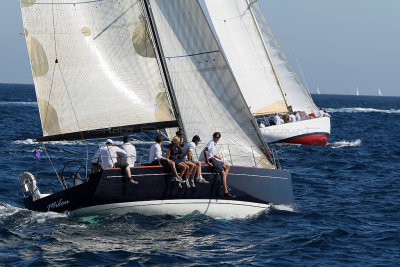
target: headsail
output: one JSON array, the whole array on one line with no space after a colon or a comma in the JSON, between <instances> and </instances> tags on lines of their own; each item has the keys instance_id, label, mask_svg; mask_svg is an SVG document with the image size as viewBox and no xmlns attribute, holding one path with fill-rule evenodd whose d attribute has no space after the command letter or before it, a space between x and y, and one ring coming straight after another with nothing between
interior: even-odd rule
<instances>
[{"instance_id":1,"label":"headsail","mask_svg":"<svg viewBox=\"0 0 400 267\"><path fill-rule=\"evenodd\" d=\"M149 35L140 0L76 1L63 0L45 1L32 1L20 0L26 38L39 108L44 139L70 139L95 137L102 133L106 135L117 131L131 132L146 127L155 129L170 126L177 126L168 98Z\"/></svg>"},{"instance_id":2,"label":"headsail","mask_svg":"<svg viewBox=\"0 0 400 267\"><path fill-rule=\"evenodd\" d=\"M225 144L227 155L231 155L234 165L253 166L260 162L264 166L272 166L265 158L266 144L262 137L220 48L197 1L177 0L149 0L170 76L186 134L189 138L197 133L204 141L211 137L214 131L219 131L222 135L221 143Z\"/></svg>"},{"instance_id":3,"label":"headsail","mask_svg":"<svg viewBox=\"0 0 400 267\"><path fill-rule=\"evenodd\" d=\"M281 111L276 110L276 105L270 105L280 101L283 105L285 95L287 99L287 105L291 105L295 111L305 111L309 113L315 112L317 109L308 92L302 85L294 71L293 72L284 54L280 48L259 7L256 1L251 2L247 0L205 0L207 8L219 39L237 80L244 95L252 111L256 115L262 113L271 114L277 112L283 112L287 111L287 106L282 107ZM263 103L265 108L258 109ZM272 71L275 67L276 73Z\"/></svg>"}]
</instances>

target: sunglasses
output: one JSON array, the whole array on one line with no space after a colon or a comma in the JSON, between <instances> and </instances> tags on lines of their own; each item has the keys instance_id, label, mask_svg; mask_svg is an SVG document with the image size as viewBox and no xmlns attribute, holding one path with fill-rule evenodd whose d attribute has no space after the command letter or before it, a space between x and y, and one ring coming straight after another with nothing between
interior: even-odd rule
<instances>
[{"instance_id":1,"label":"sunglasses","mask_svg":"<svg viewBox=\"0 0 400 267\"><path fill-rule=\"evenodd\" d=\"M214 138L218 139L222 136L217 136Z\"/></svg>"}]
</instances>

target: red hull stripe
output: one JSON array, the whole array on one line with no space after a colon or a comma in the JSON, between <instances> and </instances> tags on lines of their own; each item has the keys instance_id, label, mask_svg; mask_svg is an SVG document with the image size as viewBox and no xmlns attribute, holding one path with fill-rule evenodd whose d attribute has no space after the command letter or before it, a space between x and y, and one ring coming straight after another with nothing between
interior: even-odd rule
<instances>
[{"instance_id":1,"label":"red hull stripe","mask_svg":"<svg viewBox=\"0 0 400 267\"><path fill-rule=\"evenodd\" d=\"M282 142L296 144L309 145L313 145L326 146L327 143L329 139L329 134L327 133L323 133L319 132L317 133L312 133L298 136L278 141L276 142Z\"/></svg>"}]
</instances>

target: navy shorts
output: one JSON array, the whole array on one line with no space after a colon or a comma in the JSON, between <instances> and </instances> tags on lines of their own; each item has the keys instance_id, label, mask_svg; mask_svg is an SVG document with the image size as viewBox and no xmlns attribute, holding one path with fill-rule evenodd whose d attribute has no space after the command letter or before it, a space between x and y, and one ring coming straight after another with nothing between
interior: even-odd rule
<instances>
[{"instance_id":1,"label":"navy shorts","mask_svg":"<svg viewBox=\"0 0 400 267\"><path fill-rule=\"evenodd\" d=\"M219 160L216 158L212 158L208 160L210 161L209 162L214 166L212 167L216 172L220 173L225 170L224 166L224 162Z\"/></svg>"}]
</instances>

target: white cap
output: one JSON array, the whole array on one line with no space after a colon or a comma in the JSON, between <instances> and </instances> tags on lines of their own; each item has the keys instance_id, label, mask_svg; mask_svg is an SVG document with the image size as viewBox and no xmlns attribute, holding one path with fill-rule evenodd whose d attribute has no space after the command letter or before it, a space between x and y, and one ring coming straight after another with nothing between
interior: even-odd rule
<instances>
[{"instance_id":1,"label":"white cap","mask_svg":"<svg viewBox=\"0 0 400 267\"><path fill-rule=\"evenodd\" d=\"M106 142L106 144L113 144L113 141L111 139L107 139Z\"/></svg>"}]
</instances>

